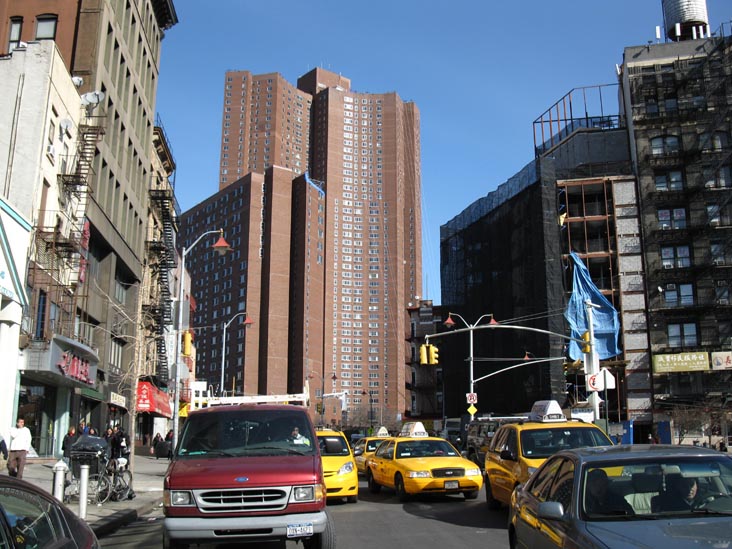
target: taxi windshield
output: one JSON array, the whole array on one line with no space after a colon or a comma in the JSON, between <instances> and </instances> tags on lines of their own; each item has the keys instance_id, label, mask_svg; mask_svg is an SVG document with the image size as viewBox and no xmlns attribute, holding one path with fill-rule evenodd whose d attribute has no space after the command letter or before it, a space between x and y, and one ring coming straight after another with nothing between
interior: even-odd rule
<instances>
[{"instance_id":1,"label":"taxi windshield","mask_svg":"<svg viewBox=\"0 0 732 549\"><path fill-rule=\"evenodd\" d=\"M573 448L603 446L609 446L613 444L601 430L592 428L574 427L564 425L538 429L522 430L520 434L522 456L531 459L547 458L560 450Z\"/></svg>"},{"instance_id":2,"label":"taxi windshield","mask_svg":"<svg viewBox=\"0 0 732 549\"><path fill-rule=\"evenodd\" d=\"M396 454L396 459L413 458L436 457L453 456L459 456L455 449L446 441L442 440L410 440L397 443Z\"/></svg>"},{"instance_id":3,"label":"taxi windshield","mask_svg":"<svg viewBox=\"0 0 732 549\"><path fill-rule=\"evenodd\" d=\"M248 455L276 455L315 454L314 434L305 414L291 411L277 410L268 410L264 407L260 407L255 410L233 410L215 414L209 413L192 414L185 423L175 457L214 457L221 458Z\"/></svg>"},{"instance_id":4,"label":"taxi windshield","mask_svg":"<svg viewBox=\"0 0 732 549\"><path fill-rule=\"evenodd\" d=\"M639 459L633 462L593 463L583 470L581 480L582 510L587 520L604 520L621 515L651 515L655 517L694 513L732 515L732 461L726 456L709 455L671 458Z\"/></svg>"}]
</instances>

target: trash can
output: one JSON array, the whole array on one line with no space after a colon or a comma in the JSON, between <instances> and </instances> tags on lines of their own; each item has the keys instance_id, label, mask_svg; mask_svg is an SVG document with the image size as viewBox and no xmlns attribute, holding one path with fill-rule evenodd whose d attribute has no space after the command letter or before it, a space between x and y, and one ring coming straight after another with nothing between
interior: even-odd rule
<instances>
[{"instance_id":1,"label":"trash can","mask_svg":"<svg viewBox=\"0 0 732 549\"><path fill-rule=\"evenodd\" d=\"M89 474L98 474L103 471L109 458L109 446L106 440L100 437L87 435L83 435L72 445L70 450L71 466L72 475L78 479L80 476L80 466L87 463L90 467Z\"/></svg>"}]
</instances>

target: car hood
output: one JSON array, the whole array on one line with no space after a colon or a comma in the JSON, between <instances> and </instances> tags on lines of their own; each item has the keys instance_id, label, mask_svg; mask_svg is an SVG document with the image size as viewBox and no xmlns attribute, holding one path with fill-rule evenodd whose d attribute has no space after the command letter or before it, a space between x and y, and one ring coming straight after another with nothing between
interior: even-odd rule
<instances>
[{"instance_id":1,"label":"car hood","mask_svg":"<svg viewBox=\"0 0 732 549\"><path fill-rule=\"evenodd\" d=\"M171 463L165 477L165 487L172 489L204 489L243 487L274 486L298 484L309 484L318 482L321 477L321 467L319 455L308 456L268 456L225 458L178 459Z\"/></svg>"},{"instance_id":2,"label":"car hood","mask_svg":"<svg viewBox=\"0 0 732 549\"><path fill-rule=\"evenodd\" d=\"M459 457L448 456L444 457L429 457L399 458L396 463L403 463L408 470L427 470L447 468L454 468L475 469L479 467L473 462Z\"/></svg>"},{"instance_id":3,"label":"car hood","mask_svg":"<svg viewBox=\"0 0 732 549\"><path fill-rule=\"evenodd\" d=\"M725 547L732 542L732 528L730 528L730 517L701 517L697 518L684 518L645 520L638 520L586 523L586 531L599 542L600 546L605 546L611 548L653 548L662 547L666 549L687 548L692 546L696 548L712 548Z\"/></svg>"}]
</instances>

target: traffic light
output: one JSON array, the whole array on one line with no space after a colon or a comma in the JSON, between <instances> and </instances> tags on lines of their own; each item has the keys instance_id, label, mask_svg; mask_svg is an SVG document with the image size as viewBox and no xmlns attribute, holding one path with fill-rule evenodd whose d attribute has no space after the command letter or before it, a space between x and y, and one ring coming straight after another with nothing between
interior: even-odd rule
<instances>
[{"instance_id":1,"label":"traffic light","mask_svg":"<svg viewBox=\"0 0 732 549\"><path fill-rule=\"evenodd\" d=\"M187 331L183 333L183 340L182 355L187 357L191 356L192 352L192 341L193 337L191 331Z\"/></svg>"},{"instance_id":2,"label":"traffic light","mask_svg":"<svg viewBox=\"0 0 732 549\"><path fill-rule=\"evenodd\" d=\"M322 404L323 403L320 402L316 403L316 413L318 414L322 414L323 412Z\"/></svg>"},{"instance_id":3,"label":"traffic light","mask_svg":"<svg viewBox=\"0 0 732 549\"><path fill-rule=\"evenodd\" d=\"M428 364L433 365L438 364L439 360L439 351L437 347L433 345L428 345Z\"/></svg>"},{"instance_id":4,"label":"traffic light","mask_svg":"<svg viewBox=\"0 0 732 549\"><path fill-rule=\"evenodd\" d=\"M587 331L582 334L581 338L585 342L582 346L582 353L587 354L591 353L592 347L590 343L590 333L591 332Z\"/></svg>"},{"instance_id":5,"label":"traffic light","mask_svg":"<svg viewBox=\"0 0 732 549\"><path fill-rule=\"evenodd\" d=\"M424 365L428 364L428 352L427 354L428 345L426 344L422 344L419 351L420 353L420 365Z\"/></svg>"}]
</instances>

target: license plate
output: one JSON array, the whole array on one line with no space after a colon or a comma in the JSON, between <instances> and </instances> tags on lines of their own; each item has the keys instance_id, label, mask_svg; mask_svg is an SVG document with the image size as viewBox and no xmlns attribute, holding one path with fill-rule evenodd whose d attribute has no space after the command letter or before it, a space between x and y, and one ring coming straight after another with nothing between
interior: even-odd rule
<instances>
[{"instance_id":1,"label":"license plate","mask_svg":"<svg viewBox=\"0 0 732 549\"><path fill-rule=\"evenodd\" d=\"M458 489L459 487L459 481L445 481L444 485L445 489L449 490L454 489Z\"/></svg>"},{"instance_id":2,"label":"license plate","mask_svg":"<svg viewBox=\"0 0 732 549\"><path fill-rule=\"evenodd\" d=\"M287 524L287 538L304 536L313 534L313 523L301 523L299 524Z\"/></svg>"}]
</instances>

